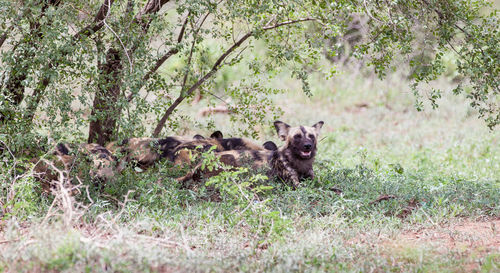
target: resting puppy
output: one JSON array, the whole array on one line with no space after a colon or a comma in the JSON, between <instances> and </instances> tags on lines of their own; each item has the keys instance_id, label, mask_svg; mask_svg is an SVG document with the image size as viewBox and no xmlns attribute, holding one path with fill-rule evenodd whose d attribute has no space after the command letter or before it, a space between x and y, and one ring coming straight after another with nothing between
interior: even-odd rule
<instances>
[{"instance_id":1,"label":"resting puppy","mask_svg":"<svg viewBox=\"0 0 500 273\"><path fill-rule=\"evenodd\" d=\"M297 186L302 179L310 178L314 178L313 164L317 149L317 139L324 123L321 121L310 127L304 126L292 127L287 124L277 120L274 125L279 136L285 143L281 148L275 149L274 143L270 142L265 144L270 148L264 150L230 151L220 152L216 153L222 163L232 166L242 166L246 158L249 160L253 168L267 167L269 169L268 174L270 176L278 177L284 181L293 183L293 186ZM220 173L221 169L210 172L200 170L202 169L200 164L185 176L178 178L178 181L183 182L193 179L199 179L203 173L206 178Z\"/></svg>"}]
</instances>

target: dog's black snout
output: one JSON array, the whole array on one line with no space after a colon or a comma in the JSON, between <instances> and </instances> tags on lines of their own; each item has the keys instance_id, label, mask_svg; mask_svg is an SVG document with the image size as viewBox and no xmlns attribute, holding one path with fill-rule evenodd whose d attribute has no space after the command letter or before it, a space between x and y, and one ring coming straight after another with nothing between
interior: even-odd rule
<instances>
[{"instance_id":1,"label":"dog's black snout","mask_svg":"<svg viewBox=\"0 0 500 273\"><path fill-rule=\"evenodd\" d=\"M312 146L311 144L304 144L304 149L309 150L311 150Z\"/></svg>"}]
</instances>

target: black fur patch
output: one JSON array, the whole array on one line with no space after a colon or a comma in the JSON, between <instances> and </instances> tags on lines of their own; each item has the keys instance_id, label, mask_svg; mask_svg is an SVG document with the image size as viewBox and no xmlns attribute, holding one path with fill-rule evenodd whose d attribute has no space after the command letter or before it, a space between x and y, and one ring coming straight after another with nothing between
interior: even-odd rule
<instances>
[{"instance_id":1,"label":"black fur patch","mask_svg":"<svg viewBox=\"0 0 500 273\"><path fill-rule=\"evenodd\" d=\"M90 152L94 154L101 154L109 156L112 156L111 152L105 148L101 146L97 146L99 147L95 147L95 149L92 149Z\"/></svg>"},{"instance_id":2,"label":"black fur patch","mask_svg":"<svg viewBox=\"0 0 500 273\"><path fill-rule=\"evenodd\" d=\"M223 155L220 157L220 161L225 164L228 165L232 166L236 166L238 164L236 158L232 155Z\"/></svg>"},{"instance_id":3,"label":"black fur patch","mask_svg":"<svg viewBox=\"0 0 500 273\"><path fill-rule=\"evenodd\" d=\"M125 139L121 142L120 146L124 146L124 145L128 144L129 140L130 139Z\"/></svg>"},{"instance_id":4,"label":"black fur patch","mask_svg":"<svg viewBox=\"0 0 500 273\"><path fill-rule=\"evenodd\" d=\"M66 145L65 145L62 143L58 143L56 149L61 153L64 155L69 155L70 151L67 149Z\"/></svg>"},{"instance_id":5,"label":"black fur patch","mask_svg":"<svg viewBox=\"0 0 500 273\"><path fill-rule=\"evenodd\" d=\"M192 138L196 140L202 140L206 138L201 135L197 134Z\"/></svg>"},{"instance_id":6,"label":"black fur patch","mask_svg":"<svg viewBox=\"0 0 500 273\"><path fill-rule=\"evenodd\" d=\"M169 160L173 160L174 153L175 149L182 143L180 141L173 137L169 137L162 139L158 140L159 149L161 152L160 157L163 158L168 158Z\"/></svg>"},{"instance_id":7,"label":"black fur patch","mask_svg":"<svg viewBox=\"0 0 500 273\"><path fill-rule=\"evenodd\" d=\"M223 135L221 131L215 131L215 132L211 134L210 138L218 139L222 139L223 137Z\"/></svg>"},{"instance_id":8,"label":"black fur patch","mask_svg":"<svg viewBox=\"0 0 500 273\"><path fill-rule=\"evenodd\" d=\"M306 131L304 127L305 126L300 126L300 129L304 136L306 136Z\"/></svg>"},{"instance_id":9,"label":"black fur patch","mask_svg":"<svg viewBox=\"0 0 500 273\"><path fill-rule=\"evenodd\" d=\"M258 151L252 150L251 153L252 156L255 161L261 161L262 159L262 158L259 153Z\"/></svg>"},{"instance_id":10,"label":"black fur patch","mask_svg":"<svg viewBox=\"0 0 500 273\"><path fill-rule=\"evenodd\" d=\"M276 144L272 141L268 141L264 143L263 146L266 150L274 151L278 150L278 148Z\"/></svg>"},{"instance_id":11,"label":"black fur patch","mask_svg":"<svg viewBox=\"0 0 500 273\"><path fill-rule=\"evenodd\" d=\"M228 138L226 139L220 139L220 142L224 149L225 150L243 150L247 148L247 146L243 140L244 139L238 138Z\"/></svg>"},{"instance_id":12,"label":"black fur patch","mask_svg":"<svg viewBox=\"0 0 500 273\"><path fill-rule=\"evenodd\" d=\"M166 149L173 149L182 143L174 137L168 137L166 138L157 140L161 150Z\"/></svg>"}]
</instances>

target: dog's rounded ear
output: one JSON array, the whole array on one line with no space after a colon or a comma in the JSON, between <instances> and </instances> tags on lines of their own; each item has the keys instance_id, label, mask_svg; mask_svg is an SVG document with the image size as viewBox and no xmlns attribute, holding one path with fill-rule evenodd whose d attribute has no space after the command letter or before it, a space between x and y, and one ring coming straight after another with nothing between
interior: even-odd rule
<instances>
[{"instance_id":1,"label":"dog's rounded ear","mask_svg":"<svg viewBox=\"0 0 500 273\"><path fill-rule=\"evenodd\" d=\"M324 123L325 122L321 121L318 122L311 127L315 128L316 133L319 135L321 129Z\"/></svg>"},{"instance_id":2,"label":"dog's rounded ear","mask_svg":"<svg viewBox=\"0 0 500 273\"><path fill-rule=\"evenodd\" d=\"M201 135L197 134L192 138L195 140L202 140L206 138Z\"/></svg>"},{"instance_id":3,"label":"dog's rounded ear","mask_svg":"<svg viewBox=\"0 0 500 273\"><path fill-rule=\"evenodd\" d=\"M63 143L58 143L56 147L56 149L55 153L59 155L69 155L70 151L70 150L69 146Z\"/></svg>"},{"instance_id":4,"label":"dog's rounded ear","mask_svg":"<svg viewBox=\"0 0 500 273\"><path fill-rule=\"evenodd\" d=\"M284 141L286 140L290 126L287 124L283 122L279 121L275 121L274 124L275 127L278 135L281 140Z\"/></svg>"},{"instance_id":5,"label":"dog's rounded ear","mask_svg":"<svg viewBox=\"0 0 500 273\"><path fill-rule=\"evenodd\" d=\"M268 141L264 143L263 146L266 150L274 151L278 150L278 148L276 144L272 141Z\"/></svg>"},{"instance_id":6,"label":"dog's rounded ear","mask_svg":"<svg viewBox=\"0 0 500 273\"><path fill-rule=\"evenodd\" d=\"M222 135L221 131L218 130L216 131L210 135L210 138L218 139L222 139L223 137L223 133Z\"/></svg>"}]
</instances>

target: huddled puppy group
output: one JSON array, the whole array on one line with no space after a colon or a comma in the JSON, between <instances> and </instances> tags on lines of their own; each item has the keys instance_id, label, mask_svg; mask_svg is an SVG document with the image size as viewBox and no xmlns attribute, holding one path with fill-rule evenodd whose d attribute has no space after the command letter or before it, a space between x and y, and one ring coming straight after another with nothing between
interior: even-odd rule
<instances>
[{"instance_id":1,"label":"huddled puppy group","mask_svg":"<svg viewBox=\"0 0 500 273\"><path fill-rule=\"evenodd\" d=\"M285 143L279 149L273 141L267 141L261 146L246 138L224 138L220 131L216 131L208 139L198 134L193 137L173 136L162 138L132 138L119 142L109 143L106 147L96 144L58 144L53 154L54 159L50 161L44 160L37 161L34 170L37 178L42 181L42 185L45 190L49 190L54 181L59 181L62 172L69 173L79 160L86 160L90 166L89 174L94 181L103 182L112 180L115 174L121 172L127 165L134 164L141 169L145 169L164 159L171 161L175 165L189 165L190 171L184 176L177 178L178 181L183 182L205 178L216 175L223 169L207 170L202 168L200 163L191 167L193 154L198 154L212 149L221 162L229 166L239 167L247 164L254 169L266 168L268 176L277 177L286 182L292 183L293 187L298 186L301 180L314 177L313 164L317 149L318 136L323 125L322 120L312 126L301 126L293 127L281 121L276 121L274 125L280 139Z\"/></svg>"}]
</instances>

